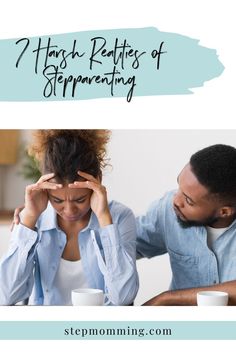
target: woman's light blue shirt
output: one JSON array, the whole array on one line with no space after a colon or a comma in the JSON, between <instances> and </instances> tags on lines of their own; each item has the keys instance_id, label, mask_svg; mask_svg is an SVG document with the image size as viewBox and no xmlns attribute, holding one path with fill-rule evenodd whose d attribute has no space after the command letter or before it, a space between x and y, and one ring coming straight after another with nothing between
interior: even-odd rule
<instances>
[{"instance_id":1,"label":"woman's light blue shirt","mask_svg":"<svg viewBox=\"0 0 236 354\"><path fill-rule=\"evenodd\" d=\"M28 228L21 224L15 225L12 235L8 252L1 260L0 265L0 305L6 305L14 304L30 297L30 304L39 305L60 305L58 291L54 285L54 280L66 242L66 234L58 227L56 213L49 202L47 209L41 215L37 223L35 231ZM96 216L92 212L88 226L81 231L78 236L80 253L84 271L89 287L102 289L107 295L107 304L114 305L127 305L132 303L138 290L138 277L136 267L136 228L134 216L130 209L117 202L113 201L108 204L112 216L113 224L100 228Z\"/></svg>"}]
</instances>

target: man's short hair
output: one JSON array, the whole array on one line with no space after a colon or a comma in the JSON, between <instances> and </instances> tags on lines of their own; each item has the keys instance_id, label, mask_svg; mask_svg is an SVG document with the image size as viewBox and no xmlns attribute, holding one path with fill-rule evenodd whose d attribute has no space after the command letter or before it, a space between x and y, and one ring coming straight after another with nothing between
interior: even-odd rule
<instances>
[{"instance_id":1,"label":"man's short hair","mask_svg":"<svg viewBox=\"0 0 236 354\"><path fill-rule=\"evenodd\" d=\"M200 183L208 189L210 193L215 194L222 200L235 206L236 202L236 149L231 146L221 144L217 144L205 148L197 152L191 156L190 161L191 170L197 178Z\"/></svg>"}]
</instances>

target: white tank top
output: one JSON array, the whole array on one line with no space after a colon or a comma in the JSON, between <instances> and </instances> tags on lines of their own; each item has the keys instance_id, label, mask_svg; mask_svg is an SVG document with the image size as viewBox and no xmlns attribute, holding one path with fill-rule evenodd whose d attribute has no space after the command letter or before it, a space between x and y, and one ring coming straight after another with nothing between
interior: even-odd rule
<instances>
[{"instance_id":1,"label":"white tank top","mask_svg":"<svg viewBox=\"0 0 236 354\"><path fill-rule=\"evenodd\" d=\"M55 287L60 295L61 301L60 300L61 305L72 305L71 298L71 290L79 288L88 288L88 286L84 273L81 260L75 261L69 261L61 258L58 270L55 277Z\"/></svg>"},{"instance_id":2,"label":"white tank top","mask_svg":"<svg viewBox=\"0 0 236 354\"><path fill-rule=\"evenodd\" d=\"M212 249L213 245L214 242L230 227L222 228L213 228L209 226L206 227L207 231L207 243L209 248Z\"/></svg>"}]
</instances>

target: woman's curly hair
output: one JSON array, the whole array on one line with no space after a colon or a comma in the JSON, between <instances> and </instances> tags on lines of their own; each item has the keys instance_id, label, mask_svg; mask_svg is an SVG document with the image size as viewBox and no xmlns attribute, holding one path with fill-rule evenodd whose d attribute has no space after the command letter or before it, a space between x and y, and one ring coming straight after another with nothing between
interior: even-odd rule
<instances>
[{"instance_id":1,"label":"woman's curly hair","mask_svg":"<svg viewBox=\"0 0 236 354\"><path fill-rule=\"evenodd\" d=\"M38 130L33 133L33 139L28 151L29 155L33 156L39 163L42 174L51 173L55 173L55 177L58 182L72 182L81 178L77 175L78 170L91 174L95 177L101 176L103 170L108 164L108 160L106 157L106 146L110 138L110 131L102 129L98 130L62 130L53 129L49 130Z\"/></svg>"}]
</instances>

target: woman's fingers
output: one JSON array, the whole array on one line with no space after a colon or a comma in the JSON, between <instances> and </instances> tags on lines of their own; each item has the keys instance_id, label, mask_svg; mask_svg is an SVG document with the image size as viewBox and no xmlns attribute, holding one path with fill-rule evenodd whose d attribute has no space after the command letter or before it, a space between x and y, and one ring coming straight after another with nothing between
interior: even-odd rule
<instances>
[{"instance_id":1,"label":"woman's fingers","mask_svg":"<svg viewBox=\"0 0 236 354\"><path fill-rule=\"evenodd\" d=\"M40 189L37 183L36 183L34 184L33 184L26 186L26 193L30 194L33 190L37 190Z\"/></svg>"},{"instance_id":2,"label":"woman's fingers","mask_svg":"<svg viewBox=\"0 0 236 354\"><path fill-rule=\"evenodd\" d=\"M86 181L76 181L73 183L68 184L69 188L75 188L73 189L80 188L86 188L90 189L94 191L101 191L106 188L105 187L101 185L100 181L93 176L85 172L79 171L78 170L78 175L86 179Z\"/></svg>"},{"instance_id":3,"label":"woman's fingers","mask_svg":"<svg viewBox=\"0 0 236 354\"><path fill-rule=\"evenodd\" d=\"M58 184L54 182L52 182L48 181L56 175L53 173L49 173L51 174L48 174L41 176L39 180L33 185L35 186L31 185L32 189L31 187L31 190L50 189L57 189L62 187L62 184Z\"/></svg>"},{"instance_id":4,"label":"woman's fingers","mask_svg":"<svg viewBox=\"0 0 236 354\"><path fill-rule=\"evenodd\" d=\"M56 175L53 173L49 173L51 174L48 174L41 176L39 180L34 184L29 186L31 190L49 189L54 189L61 188L62 186L62 184L58 184L54 182L52 182L48 181Z\"/></svg>"},{"instance_id":5,"label":"woman's fingers","mask_svg":"<svg viewBox=\"0 0 236 354\"><path fill-rule=\"evenodd\" d=\"M48 173L50 174L43 175L41 176L37 183L39 183L47 181L56 175L54 174L56 173Z\"/></svg>"},{"instance_id":6,"label":"woman's fingers","mask_svg":"<svg viewBox=\"0 0 236 354\"><path fill-rule=\"evenodd\" d=\"M21 206L15 209L14 211L14 215L13 222L17 224L19 224L20 220L19 216L20 212L24 209L24 205L22 206Z\"/></svg>"},{"instance_id":7,"label":"woman's fingers","mask_svg":"<svg viewBox=\"0 0 236 354\"><path fill-rule=\"evenodd\" d=\"M42 183L37 182L35 188L34 186L34 190L45 189L57 189L62 188L62 184L58 184L50 182L46 182L48 181L44 182L40 182Z\"/></svg>"},{"instance_id":8,"label":"woman's fingers","mask_svg":"<svg viewBox=\"0 0 236 354\"><path fill-rule=\"evenodd\" d=\"M79 173L77 174L89 181L95 182L99 182L98 181L95 177L90 174L80 171L76 172Z\"/></svg>"},{"instance_id":9,"label":"woman's fingers","mask_svg":"<svg viewBox=\"0 0 236 354\"><path fill-rule=\"evenodd\" d=\"M105 187L100 184L96 181L96 182L87 181L79 182L81 181L77 181L73 183L68 185L70 189L71 188L74 189L81 188L85 188L90 189L96 192L102 191L105 190Z\"/></svg>"},{"instance_id":10,"label":"woman's fingers","mask_svg":"<svg viewBox=\"0 0 236 354\"><path fill-rule=\"evenodd\" d=\"M29 185L26 188L26 190L29 194L32 191L38 190L53 189L55 190L56 189L62 188L62 184L58 184L49 182L37 182L37 183Z\"/></svg>"},{"instance_id":11,"label":"woman's fingers","mask_svg":"<svg viewBox=\"0 0 236 354\"><path fill-rule=\"evenodd\" d=\"M19 216L20 212L24 209L24 206L20 206L22 207L19 207L14 210L13 221L11 225L10 231L14 231L13 230L15 223L17 226L20 222L20 218Z\"/></svg>"},{"instance_id":12,"label":"woman's fingers","mask_svg":"<svg viewBox=\"0 0 236 354\"><path fill-rule=\"evenodd\" d=\"M92 189L89 187L89 183L91 182L87 181L79 182L80 181L76 181L73 183L68 184L68 187L74 189L72 188L76 189L81 188L79 189L83 188L87 188Z\"/></svg>"}]
</instances>

